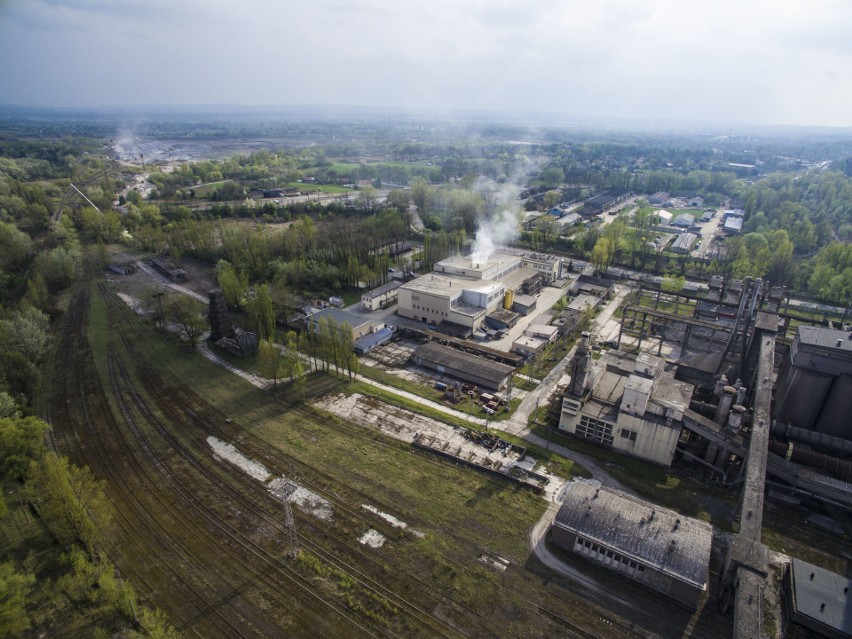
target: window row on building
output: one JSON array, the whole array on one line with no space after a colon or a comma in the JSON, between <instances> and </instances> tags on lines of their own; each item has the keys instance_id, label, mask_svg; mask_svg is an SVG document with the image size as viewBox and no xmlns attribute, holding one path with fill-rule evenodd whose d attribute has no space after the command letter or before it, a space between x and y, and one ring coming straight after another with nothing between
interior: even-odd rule
<instances>
[{"instance_id":1,"label":"window row on building","mask_svg":"<svg viewBox=\"0 0 852 639\"><path fill-rule=\"evenodd\" d=\"M655 570L651 569L646 570L646 566L603 545L577 535L574 546L574 551L613 570L625 573L635 580L647 583L663 593L667 593L671 584L671 579Z\"/></svg>"},{"instance_id":2,"label":"window row on building","mask_svg":"<svg viewBox=\"0 0 852 639\"><path fill-rule=\"evenodd\" d=\"M575 435L593 440L598 443L609 446L613 445L614 439L612 431L612 425L597 419L585 415L581 415L580 423L576 426Z\"/></svg>"}]
</instances>

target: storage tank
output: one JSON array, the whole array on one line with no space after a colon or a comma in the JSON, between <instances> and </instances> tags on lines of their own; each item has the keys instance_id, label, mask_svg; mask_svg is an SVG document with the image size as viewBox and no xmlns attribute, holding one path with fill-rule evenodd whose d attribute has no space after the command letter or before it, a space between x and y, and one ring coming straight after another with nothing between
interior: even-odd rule
<instances>
[{"instance_id":1,"label":"storage tank","mask_svg":"<svg viewBox=\"0 0 852 639\"><path fill-rule=\"evenodd\" d=\"M745 420L747 409L743 406L739 404L735 404L732 408L728 420L728 429L734 433L738 433L741 429Z\"/></svg>"},{"instance_id":2,"label":"storage tank","mask_svg":"<svg viewBox=\"0 0 852 639\"><path fill-rule=\"evenodd\" d=\"M507 289L505 293L503 306L505 310L512 310L514 300L514 296L513 289Z\"/></svg>"}]
</instances>

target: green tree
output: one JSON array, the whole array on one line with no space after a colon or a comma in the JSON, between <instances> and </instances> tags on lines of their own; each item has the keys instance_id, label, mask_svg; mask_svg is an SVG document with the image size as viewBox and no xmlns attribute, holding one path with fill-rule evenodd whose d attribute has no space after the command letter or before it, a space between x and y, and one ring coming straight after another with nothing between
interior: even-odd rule
<instances>
[{"instance_id":1,"label":"green tree","mask_svg":"<svg viewBox=\"0 0 852 639\"><path fill-rule=\"evenodd\" d=\"M47 285L41 273L35 273L27 282L27 292L25 298L25 302L38 309L43 310L49 309L50 304L50 297Z\"/></svg>"},{"instance_id":2,"label":"green tree","mask_svg":"<svg viewBox=\"0 0 852 639\"><path fill-rule=\"evenodd\" d=\"M29 595L36 581L33 575L17 573L13 563L0 563L0 638L21 636L23 632L29 628L31 624L26 608Z\"/></svg>"},{"instance_id":3,"label":"green tree","mask_svg":"<svg viewBox=\"0 0 852 639\"><path fill-rule=\"evenodd\" d=\"M38 460L46 450L45 435L50 426L36 417L17 418L11 417L5 417L0 420L0 479L8 479L23 480L27 478L31 462Z\"/></svg>"},{"instance_id":4,"label":"green tree","mask_svg":"<svg viewBox=\"0 0 852 639\"><path fill-rule=\"evenodd\" d=\"M292 375L299 398L303 400L305 396L305 387L306 377L304 367L301 359L296 359L293 364Z\"/></svg>"},{"instance_id":5,"label":"green tree","mask_svg":"<svg viewBox=\"0 0 852 639\"><path fill-rule=\"evenodd\" d=\"M17 351L21 353L36 365L40 362L47 346L49 322L49 317L36 308L29 306L20 311L15 311L10 319L0 322L0 352Z\"/></svg>"},{"instance_id":6,"label":"green tree","mask_svg":"<svg viewBox=\"0 0 852 639\"><path fill-rule=\"evenodd\" d=\"M214 271L228 306L234 309L241 308L244 299L248 291L248 281L245 274L236 270L227 260L219 260L216 265Z\"/></svg>"},{"instance_id":7,"label":"green tree","mask_svg":"<svg viewBox=\"0 0 852 639\"><path fill-rule=\"evenodd\" d=\"M5 270L13 270L18 268L24 264L30 258L32 251L32 247L30 238L27 234L22 232L13 224L4 222L0 222L0 269Z\"/></svg>"},{"instance_id":8,"label":"green tree","mask_svg":"<svg viewBox=\"0 0 852 639\"><path fill-rule=\"evenodd\" d=\"M20 412L13 398L5 391L0 391L0 418L16 418L20 417Z\"/></svg>"},{"instance_id":9,"label":"green tree","mask_svg":"<svg viewBox=\"0 0 852 639\"><path fill-rule=\"evenodd\" d=\"M168 619L162 611L156 610L143 609L139 618L139 623L144 631L142 635L134 632L134 636L142 637L145 639L181 639L182 635L168 622Z\"/></svg>"},{"instance_id":10,"label":"green tree","mask_svg":"<svg viewBox=\"0 0 852 639\"><path fill-rule=\"evenodd\" d=\"M540 176L541 182L548 187L555 187L565 183L565 175L563 170L558 167L551 167L541 171Z\"/></svg>"},{"instance_id":11,"label":"green tree","mask_svg":"<svg viewBox=\"0 0 852 639\"><path fill-rule=\"evenodd\" d=\"M196 300L184 295L175 295L166 303L166 313L168 318L177 325L181 335L194 350L198 338L207 327L206 317L200 310L200 305Z\"/></svg>"},{"instance_id":12,"label":"green tree","mask_svg":"<svg viewBox=\"0 0 852 639\"><path fill-rule=\"evenodd\" d=\"M601 236L597 241L594 246L591 257L593 263L598 274L605 273L611 264L615 253L615 245L613 240L609 237L605 236Z\"/></svg>"},{"instance_id":13,"label":"green tree","mask_svg":"<svg viewBox=\"0 0 852 639\"><path fill-rule=\"evenodd\" d=\"M551 190L546 192L543 196L543 202L546 210L549 211L561 201L562 197L562 192L559 190Z\"/></svg>"},{"instance_id":14,"label":"green tree","mask_svg":"<svg viewBox=\"0 0 852 639\"><path fill-rule=\"evenodd\" d=\"M270 339L274 336L275 322L275 316L272 299L268 284L263 284L247 295L244 305L249 320L249 324L261 340Z\"/></svg>"},{"instance_id":15,"label":"green tree","mask_svg":"<svg viewBox=\"0 0 852 639\"><path fill-rule=\"evenodd\" d=\"M277 381L282 375L282 371L284 358L279 347L269 339L262 339L259 343L257 361L262 374L265 378L273 380L273 387L277 390Z\"/></svg>"},{"instance_id":16,"label":"green tree","mask_svg":"<svg viewBox=\"0 0 852 639\"><path fill-rule=\"evenodd\" d=\"M30 499L38 508L48 529L60 544L67 545L78 543L84 548L90 557L94 557L95 547L101 537L100 528L110 521L110 512L103 482L96 480L88 467L82 468L71 465L67 459L52 452L47 452L40 462L32 462L27 490Z\"/></svg>"}]
</instances>

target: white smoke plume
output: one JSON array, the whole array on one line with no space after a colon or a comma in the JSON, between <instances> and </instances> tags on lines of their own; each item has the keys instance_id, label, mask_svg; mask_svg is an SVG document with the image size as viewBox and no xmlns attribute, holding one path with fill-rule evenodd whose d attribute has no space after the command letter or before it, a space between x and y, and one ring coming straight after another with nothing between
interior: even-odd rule
<instances>
[{"instance_id":1,"label":"white smoke plume","mask_svg":"<svg viewBox=\"0 0 852 639\"><path fill-rule=\"evenodd\" d=\"M498 246L510 244L519 237L520 213L519 200L520 188L513 182L498 183L482 176L477 182L474 188L482 197L485 205L485 214L480 220L476 232L471 254L471 263L475 265L485 263L495 251Z\"/></svg>"},{"instance_id":2,"label":"white smoke plume","mask_svg":"<svg viewBox=\"0 0 852 639\"><path fill-rule=\"evenodd\" d=\"M471 264L475 265L484 264L495 251L497 246L509 244L519 236L519 220L513 211L504 208L491 217L483 220L477 230L471 254Z\"/></svg>"}]
</instances>

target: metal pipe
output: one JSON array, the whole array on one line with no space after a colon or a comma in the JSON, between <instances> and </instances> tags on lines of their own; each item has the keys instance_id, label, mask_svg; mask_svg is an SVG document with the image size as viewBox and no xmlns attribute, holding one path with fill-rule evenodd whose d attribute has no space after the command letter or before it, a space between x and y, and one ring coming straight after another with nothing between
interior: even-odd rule
<instances>
[{"instance_id":1,"label":"metal pipe","mask_svg":"<svg viewBox=\"0 0 852 639\"><path fill-rule=\"evenodd\" d=\"M815 449L830 453L846 455L852 456L852 441L817 432L815 431L773 421L770 434L775 437L788 439L807 444Z\"/></svg>"},{"instance_id":2,"label":"metal pipe","mask_svg":"<svg viewBox=\"0 0 852 639\"><path fill-rule=\"evenodd\" d=\"M725 386L717 408L715 416L715 421L722 426L726 425L726 424L736 392L735 388L731 386Z\"/></svg>"},{"instance_id":3,"label":"metal pipe","mask_svg":"<svg viewBox=\"0 0 852 639\"><path fill-rule=\"evenodd\" d=\"M805 448L795 446L792 441L785 443L778 440L771 440L769 444L769 451L794 462L826 471L842 479L848 479L852 474L852 462L834 457Z\"/></svg>"}]
</instances>

